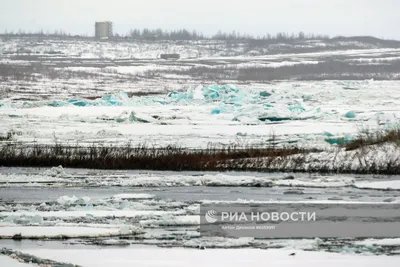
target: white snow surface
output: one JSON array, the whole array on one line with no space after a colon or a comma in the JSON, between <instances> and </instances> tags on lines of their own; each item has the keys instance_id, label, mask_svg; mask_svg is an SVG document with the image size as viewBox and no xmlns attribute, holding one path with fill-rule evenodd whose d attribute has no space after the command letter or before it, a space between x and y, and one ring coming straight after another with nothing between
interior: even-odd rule
<instances>
[{"instance_id":1,"label":"white snow surface","mask_svg":"<svg viewBox=\"0 0 400 267\"><path fill-rule=\"evenodd\" d=\"M64 250L54 249L25 249L21 251L35 256L63 262L67 262L80 265L84 267L96 267L107 266L129 267L133 266L144 267L185 267L190 266L195 267L199 266L217 267L224 266L237 267L252 266L256 267L261 266L269 266L318 267L322 266L327 267L341 267L345 266L360 267L398 267L400 257L355 255L353 254L338 254L322 252L310 252L294 250L278 250L272 249L268 250L250 249L204 249L206 250L173 248L168 249L151 247L133 247L125 249L87 249L83 250L69 249ZM288 255L295 252L294 256Z\"/></svg>"},{"instance_id":2,"label":"white snow surface","mask_svg":"<svg viewBox=\"0 0 400 267\"><path fill-rule=\"evenodd\" d=\"M249 95L257 96L260 92L268 92L272 94L255 103L245 101L238 107L219 101L205 101L197 88L193 87L193 100L180 100L167 104L161 104L159 100L171 99L162 95L124 99L124 106L88 106L82 107L70 105L55 107L48 106L42 101L36 102L30 106L24 106L23 102L11 102L3 100L4 106L0 108L3 135L11 131L18 132L13 137L14 141L46 143L70 143L90 144L99 142L111 144L125 144L129 142L134 145L140 143L159 145L179 144L186 147L197 148L206 147L209 143L220 144L240 143L260 145L274 133L279 142L296 142L302 145L325 147L330 145L324 140L328 137L336 137L354 136L363 128L373 129L394 127L398 123L400 115L398 91L399 81L336 81L296 82L289 81L269 84L236 85ZM288 120L277 122L260 121L259 117L289 118ZM343 115L353 110L356 118L347 118ZM148 122L148 123L130 119L131 114ZM221 110L220 114L211 114L216 110ZM181 89L185 91L189 88L183 85ZM51 175L63 175L54 172ZM349 87L355 90L344 89ZM265 106L270 103L272 107Z\"/></svg>"},{"instance_id":3,"label":"white snow surface","mask_svg":"<svg viewBox=\"0 0 400 267\"><path fill-rule=\"evenodd\" d=\"M191 225L199 225L200 223L200 216L198 215L187 215L185 216L164 216L159 219L144 220L140 221L140 225L147 226L173 226L186 225L184 226Z\"/></svg>"},{"instance_id":4,"label":"white snow surface","mask_svg":"<svg viewBox=\"0 0 400 267\"><path fill-rule=\"evenodd\" d=\"M353 185L358 188L364 189L368 189L387 190L400 190L400 180L392 180L390 181L378 181L358 182Z\"/></svg>"},{"instance_id":5,"label":"white snow surface","mask_svg":"<svg viewBox=\"0 0 400 267\"><path fill-rule=\"evenodd\" d=\"M352 186L356 181L353 177L344 175L328 176L324 176L314 175L310 177L302 175L297 175L291 180L284 180L284 174L274 175L257 176L249 174L236 175L232 175L228 173L207 173L200 175L193 175L181 173L165 174L158 173L140 174L131 174L122 172L114 174L91 175L81 179L72 179L73 174L70 174L66 168L66 178L62 177L53 178L39 174L25 175L27 174L12 174L0 173L0 187L17 186L24 186L31 187L42 186L40 187L53 186L51 187L69 185L84 186L88 184L99 186L121 186L144 187L164 187L187 186L259 186L268 187L272 186L301 187L324 187L328 188ZM113 197L116 199L150 199L154 197L152 194L120 194ZM79 200L75 197L66 196L57 200L61 203L72 203ZM82 202L90 201L87 199Z\"/></svg>"},{"instance_id":6,"label":"white snow surface","mask_svg":"<svg viewBox=\"0 0 400 267\"><path fill-rule=\"evenodd\" d=\"M186 211L170 211L172 212L164 211L142 210L76 210L74 211L26 211L6 212L2 212L2 216L28 216L26 217L40 216L44 218L56 217L59 218L75 218L86 217L86 216L98 218L107 217L125 217L130 218L146 216L154 216L177 215L184 214Z\"/></svg>"},{"instance_id":7,"label":"white snow surface","mask_svg":"<svg viewBox=\"0 0 400 267\"><path fill-rule=\"evenodd\" d=\"M37 266L37 265L22 263L17 260L10 257L4 255L0 255L0 266L3 267L26 267Z\"/></svg>"},{"instance_id":8,"label":"white snow surface","mask_svg":"<svg viewBox=\"0 0 400 267\"><path fill-rule=\"evenodd\" d=\"M118 194L113 196L113 198L120 199L151 199L155 197L154 195L142 193L132 194L124 193L126 194Z\"/></svg>"},{"instance_id":9,"label":"white snow surface","mask_svg":"<svg viewBox=\"0 0 400 267\"><path fill-rule=\"evenodd\" d=\"M114 236L121 235L120 229L101 228L83 227L56 227L34 226L8 226L4 227L0 227L0 238L9 238L20 233L23 238L41 237L39 238L51 238L63 236L72 237L93 237L110 236Z\"/></svg>"},{"instance_id":10,"label":"white snow surface","mask_svg":"<svg viewBox=\"0 0 400 267\"><path fill-rule=\"evenodd\" d=\"M57 203L61 205L69 205L79 202L77 201L81 201L81 203L85 203L85 204L90 202L90 198L88 197L76 198L78 197L73 196L71 197L67 196L63 196L57 199Z\"/></svg>"},{"instance_id":11,"label":"white snow surface","mask_svg":"<svg viewBox=\"0 0 400 267\"><path fill-rule=\"evenodd\" d=\"M376 245L385 246L400 246L400 238L386 238L384 239L368 239L360 241L355 242L355 244L359 245L372 246Z\"/></svg>"}]
</instances>

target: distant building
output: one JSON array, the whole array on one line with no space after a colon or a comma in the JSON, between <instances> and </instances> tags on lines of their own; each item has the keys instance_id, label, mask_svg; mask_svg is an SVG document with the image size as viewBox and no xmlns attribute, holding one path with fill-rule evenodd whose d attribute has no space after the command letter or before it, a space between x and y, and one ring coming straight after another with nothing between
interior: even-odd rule
<instances>
[{"instance_id":1,"label":"distant building","mask_svg":"<svg viewBox=\"0 0 400 267\"><path fill-rule=\"evenodd\" d=\"M95 25L95 37L99 39L105 39L109 38L113 36L113 26L112 22L108 21L103 21L105 22L96 22Z\"/></svg>"}]
</instances>

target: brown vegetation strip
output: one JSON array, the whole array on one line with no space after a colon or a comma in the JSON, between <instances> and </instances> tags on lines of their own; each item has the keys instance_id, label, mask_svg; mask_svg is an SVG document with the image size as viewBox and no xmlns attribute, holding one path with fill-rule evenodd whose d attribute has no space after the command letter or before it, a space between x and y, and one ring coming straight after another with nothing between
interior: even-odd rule
<instances>
[{"instance_id":1,"label":"brown vegetation strip","mask_svg":"<svg viewBox=\"0 0 400 267\"><path fill-rule=\"evenodd\" d=\"M394 129L378 131L371 132L367 130L362 131L357 138L346 143L345 147L347 151L353 150L364 147L374 145L381 145L386 143L390 143L400 147L400 128L394 128Z\"/></svg>"},{"instance_id":2,"label":"brown vegetation strip","mask_svg":"<svg viewBox=\"0 0 400 267\"><path fill-rule=\"evenodd\" d=\"M186 149L172 146L162 147L149 147L145 145L141 146L133 147L129 145L123 146L98 146L94 145L87 147L79 146L51 145L37 145L25 146L17 144L8 144L0 147L0 166L39 167L48 167L61 165L65 167L78 168L113 169L141 169L181 171L186 170L208 171L223 170L232 170L241 169L245 166L239 168L235 162L242 159L269 158L279 158L297 154L307 153L308 151L294 147L282 148L270 147L272 148L239 148L235 147L198 149Z\"/></svg>"}]
</instances>

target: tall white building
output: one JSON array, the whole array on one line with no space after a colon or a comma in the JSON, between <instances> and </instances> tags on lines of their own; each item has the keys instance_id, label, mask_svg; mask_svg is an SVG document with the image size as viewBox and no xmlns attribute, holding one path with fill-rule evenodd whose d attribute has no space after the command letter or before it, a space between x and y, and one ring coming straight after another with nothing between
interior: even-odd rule
<instances>
[{"instance_id":1,"label":"tall white building","mask_svg":"<svg viewBox=\"0 0 400 267\"><path fill-rule=\"evenodd\" d=\"M112 22L108 21L104 21L102 22L96 22L95 25L95 37L101 39L105 38L109 38L113 36L113 27Z\"/></svg>"}]
</instances>

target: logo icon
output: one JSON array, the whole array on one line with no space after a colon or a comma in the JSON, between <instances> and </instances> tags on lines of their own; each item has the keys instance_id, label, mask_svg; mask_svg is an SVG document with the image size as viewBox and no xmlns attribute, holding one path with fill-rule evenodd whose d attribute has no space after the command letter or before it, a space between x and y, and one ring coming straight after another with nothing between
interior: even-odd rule
<instances>
[{"instance_id":1,"label":"logo icon","mask_svg":"<svg viewBox=\"0 0 400 267\"><path fill-rule=\"evenodd\" d=\"M205 218L208 223L213 223L217 222L218 218L217 213L215 210L210 210L205 214Z\"/></svg>"}]
</instances>

